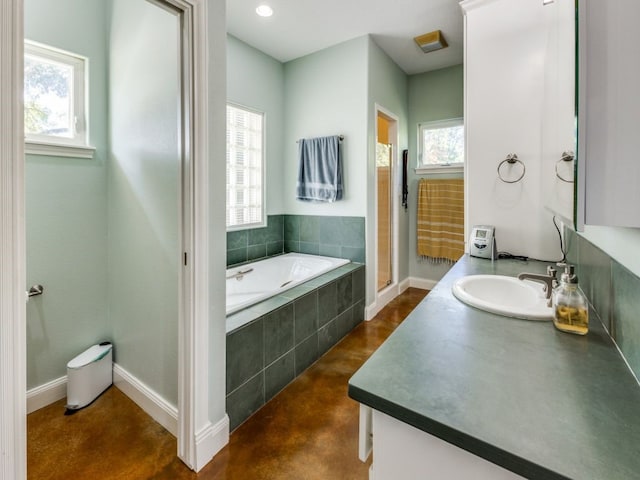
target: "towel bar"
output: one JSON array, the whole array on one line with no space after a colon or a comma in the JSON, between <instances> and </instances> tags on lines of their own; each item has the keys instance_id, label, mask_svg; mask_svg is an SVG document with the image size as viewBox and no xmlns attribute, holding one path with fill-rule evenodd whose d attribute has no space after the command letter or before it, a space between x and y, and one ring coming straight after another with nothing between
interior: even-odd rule
<instances>
[{"instance_id":1,"label":"towel bar","mask_svg":"<svg viewBox=\"0 0 640 480\"><path fill-rule=\"evenodd\" d=\"M340 141L343 141L344 139L344 135L338 135ZM297 140L296 143L300 143L301 140Z\"/></svg>"}]
</instances>

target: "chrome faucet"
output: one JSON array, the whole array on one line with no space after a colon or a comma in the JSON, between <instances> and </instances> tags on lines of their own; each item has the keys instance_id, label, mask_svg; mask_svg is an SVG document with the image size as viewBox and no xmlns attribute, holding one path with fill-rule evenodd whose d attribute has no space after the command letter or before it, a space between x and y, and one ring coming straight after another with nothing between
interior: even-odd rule
<instances>
[{"instance_id":1,"label":"chrome faucet","mask_svg":"<svg viewBox=\"0 0 640 480\"><path fill-rule=\"evenodd\" d=\"M251 268L244 270L240 270L230 275L226 276L226 279L230 279L234 278L239 281L243 278L245 274L251 273L253 270L253 268Z\"/></svg>"},{"instance_id":2,"label":"chrome faucet","mask_svg":"<svg viewBox=\"0 0 640 480\"><path fill-rule=\"evenodd\" d=\"M542 274L530 273L522 273L518 275L518 279L523 280L527 279L538 282L543 283L544 285L545 299L551 299L552 290L557 286L556 274L557 270L551 266L547 266L547 275Z\"/></svg>"}]
</instances>

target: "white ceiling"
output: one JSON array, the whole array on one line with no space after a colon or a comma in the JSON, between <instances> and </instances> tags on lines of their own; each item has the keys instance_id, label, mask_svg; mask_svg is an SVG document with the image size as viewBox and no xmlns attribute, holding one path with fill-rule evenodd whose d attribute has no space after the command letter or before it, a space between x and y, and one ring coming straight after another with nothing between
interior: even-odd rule
<instances>
[{"instance_id":1,"label":"white ceiling","mask_svg":"<svg viewBox=\"0 0 640 480\"><path fill-rule=\"evenodd\" d=\"M282 62L291 60L369 33L376 43L408 74L420 73L462 63L463 55L463 18L458 0L227 0L227 30L230 34ZM444 49L426 54L413 42L413 37L438 29L442 32L449 46ZM274 10L274 15L268 19L257 16L254 10L259 4L269 4Z\"/></svg>"}]
</instances>

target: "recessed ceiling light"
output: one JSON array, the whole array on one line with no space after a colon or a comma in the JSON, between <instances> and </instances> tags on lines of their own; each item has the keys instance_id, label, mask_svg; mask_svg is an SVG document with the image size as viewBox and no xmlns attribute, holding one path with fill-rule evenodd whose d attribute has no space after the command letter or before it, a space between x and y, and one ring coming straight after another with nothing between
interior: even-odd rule
<instances>
[{"instance_id":1,"label":"recessed ceiling light","mask_svg":"<svg viewBox=\"0 0 640 480\"><path fill-rule=\"evenodd\" d=\"M273 15L273 10L270 6L263 4L256 8L256 13L260 16L265 17L269 17Z\"/></svg>"}]
</instances>

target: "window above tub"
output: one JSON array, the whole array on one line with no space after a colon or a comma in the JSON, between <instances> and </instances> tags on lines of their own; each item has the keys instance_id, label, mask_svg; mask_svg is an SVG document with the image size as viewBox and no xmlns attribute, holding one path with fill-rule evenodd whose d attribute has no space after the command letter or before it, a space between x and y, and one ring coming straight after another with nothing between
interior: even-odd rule
<instances>
[{"instance_id":1,"label":"window above tub","mask_svg":"<svg viewBox=\"0 0 640 480\"><path fill-rule=\"evenodd\" d=\"M463 117L439 121L422 123L418 124L418 164L416 170L416 174L439 173L455 173L462 172L464 167L464 124Z\"/></svg>"},{"instance_id":2,"label":"window above tub","mask_svg":"<svg viewBox=\"0 0 640 480\"><path fill-rule=\"evenodd\" d=\"M88 58L31 41L25 41L24 68L24 110L25 152L32 154L89 158L93 156L94 148L88 145L86 86L87 80Z\"/></svg>"},{"instance_id":3,"label":"window above tub","mask_svg":"<svg viewBox=\"0 0 640 480\"><path fill-rule=\"evenodd\" d=\"M247 108L232 104L227 104L226 166L226 221L227 231L266 226L265 201L264 114Z\"/></svg>"}]
</instances>

